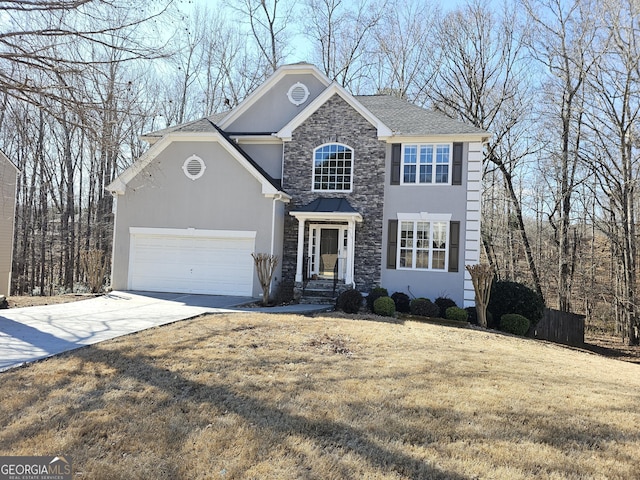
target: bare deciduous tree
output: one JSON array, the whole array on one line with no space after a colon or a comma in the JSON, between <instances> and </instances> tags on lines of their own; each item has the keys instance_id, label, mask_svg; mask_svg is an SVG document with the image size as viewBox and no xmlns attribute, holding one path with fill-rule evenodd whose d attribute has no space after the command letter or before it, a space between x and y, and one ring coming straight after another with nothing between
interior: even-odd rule
<instances>
[{"instance_id":1,"label":"bare deciduous tree","mask_svg":"<svg viewBox=\"0 0 640 480\"><path fill-rule=\"evenodd\" d=\"M361 0L351 3L341 0L307 0L305 27L306 35L312 43L313 60L320 65L322 70L328 77L356 94L361 86L369 82L367 76L373 63L373 49L371 42L374 37L374 30L381 20L387 3L379 3L375 0Z\"/></svg>"},{"instance_id":2,"label":"bare deciduous tree","mask_svg":"<svg viewBox=\"0 0 640 480\"><path fill-rule=\"evenodd\" d=\"M433 83L428 90L428 94L435 107L446 113L493 133L485 152L485 168L497 168L503 176L505 187L512 204L512 210L522 242L527 264L534 287L539 295L543 296L541 283L525 226L523 210L514 180L514 173L517 163L531 152L526 141L516 144L515 127L526 120L531 108L528 80L528 66L524 53L524 28L514 21L515 15L513 10L506 7L500 16L490 9L487 2L476 0L446 14L438 23L439 27L436 31L440 61ZM509 149L504 146L510 139Z\"/></svg>"},{"instance_id":3,"label":"bare deciduous tree","mask_svg":"<svg viewBox=\"0 0 640 480\"><path fill-rule=\"evenodd\" d=\"M588 160L603 196L595 195L605 216L600 224L607 235L617 260L615 268L616 312L618 331L629 345L638 344L640 338L636 289L637 285L637 253L636 210L637 202L636 187L640 174L640 47L637 43L637 35L640 30L640 6L637 2L622 0L610 0L605 2L598 48L601 55L597 66L590 70L587 79L589 86L589 105L586 116L593 140Z\"/></svg>"},{"instance_id":4,"label":"bare deciduous tree","mask_svg":"<svg viewBox=\"0 0 640 480\"><path fill-rule=\"evenodd\" d=\"M592 46L596 33L594 22L596 7L595 2L580 0L569 2L559 0L528 0L524 2L528 17L535 28L531 37L530 50L537 60L547 69L548 75L546 83L547 103L549 110L544 116L550 120L545 135L549 138L547 154L551 161L551 170L547 172L547 179L553 179L554 203L548 218L554 230L558 249L558 271L557 284L558 304L560 311L571 311L571 293L577 247L574 241L575 230L572 225L572 196L581 179L579 175L583 117L584 87L586 76L598 59L594 56ZM552 135L555 131L559 132L557 139Z\"/></svg>"},{"instance_id":5,"label":"bare deciduous tree","mask_svg":"<svg viewBox=\"0 0 640 480\"><path fill-rule=\"evenodd\" d=\"M424 91L432 84L436 61L435 48L432 34L439 12L436 8L429 4L410 0L398 0L388 4L385 12L375 27L376 65L371 69L374 84L379 93L389 93L419 104L425 101Z\"/></svg>"}]
</instances>

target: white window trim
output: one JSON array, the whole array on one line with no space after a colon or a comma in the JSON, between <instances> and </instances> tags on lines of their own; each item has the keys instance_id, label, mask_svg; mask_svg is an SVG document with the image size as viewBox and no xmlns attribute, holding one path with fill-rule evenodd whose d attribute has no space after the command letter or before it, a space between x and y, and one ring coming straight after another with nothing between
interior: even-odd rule
<instances>
[{"instance_id":1,"label":"white window trim","mask_svg":"<svg viewBox=\"0 0 640 480\"><path fill-rule=\"evenodd\" d=\"M448 272L450 246L450 225L452 214L431 214L427 212L420 212L418 213L397 213L398 224L396 246L396 269L399 270L429 272L437 272L444 273ZM445 234L445 256L443 269L425 268L415 268L416 248L415 243L416 239L414 234L414 244L412 248L414 264L414 266L408 267L401 266L401 256L402 222L413 222L415 233L416 222L430 222L430 234L429 238L433 239L433 223L438 222L442 222L446 223ZM430 239L429 250L429 264L431 265L433 258L432 253L433 251Z\"/></svg>"},{"instance_id":2,"label":"white window trim","mask_svg":"<svg viewBox=\"0 0 640 480\"><path fill-rule=\"evenodd\" d=\"M401 150L400 177L400 185L423 186L452 186L453 154L453 142L418 142L414 143L408 142L406 143L402 143ZM419 182L419 152L421 146L432 146L434 158L432 174L432 182ZM435 159L437 150L437 146L446 145L449 147L448 171L447 182L445 183L439 183L435 182L437 164ZM405 167L405 146L416 146L417 150L416 167L416 182L404 182L405 175L404 173Z\"/></svg>"},{"instance_id":3,"label":"white window trim","mask_svg":"<svg viewBox=\"0 0 640 480\"><path fill-rule=\"evenodd\" d=\"M353 192L354 178L355 156L355 152L354 148L346 144L338 142L329 142L318 146L314 148L312 158L312 167L311 188L312 192L337 193L349 193ZM345 147L351 151L351 163L350 184L350 188L341 190L317 189L315 187L315 161L316 151L328 145L337 145Z\"/></svg>"}]
</instances>

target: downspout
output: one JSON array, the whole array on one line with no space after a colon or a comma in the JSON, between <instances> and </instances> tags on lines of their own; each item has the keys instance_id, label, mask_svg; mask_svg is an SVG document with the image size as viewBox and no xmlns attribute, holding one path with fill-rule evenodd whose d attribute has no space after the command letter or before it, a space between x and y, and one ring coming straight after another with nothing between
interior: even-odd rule
<instances>
[{"instance_id":1,"label":"downspout","mask_svg":"<svg viewBox=\"0 0 640 480\"><path fill-rule=\"evenodd\" d=\"M284 169L285 149L285 143L283 140L282 144L282 148L281 167L281 183L284 179ZM283 184L282 186L283 190L285 188Z\"/></svg>"},{"instance_id":2,"label":"downspout","mask_svg":"<svg viewBox=\"0 0 640 480\"><path fill-rule=\"evenodd\" d=\"M273 198L272 207L272 220L271 237L270 254L273 255L275 246L275 231L276 209L276 202L282 200L282 194L275 194Z\"/></svg>"}]
</instances>

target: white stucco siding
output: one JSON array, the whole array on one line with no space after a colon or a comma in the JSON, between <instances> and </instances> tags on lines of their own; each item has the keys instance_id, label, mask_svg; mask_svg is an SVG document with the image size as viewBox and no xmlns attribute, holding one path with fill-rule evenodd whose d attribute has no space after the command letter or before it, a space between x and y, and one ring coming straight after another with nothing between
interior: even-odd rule
<instances>
[{"instance_id":1,"label":"white stucco siding","mask_svg":"<svg viewBox=\"0 0 640 480\"><path fill-rule=\"evenodd\" d=\"M245 143L241 137L240 140L240 147L268 174L275 179L282 179L282 168L283 146L282 144L273 144Z\"/></svg>"},{"instance_id":2,"label":"white stucco siding","mask_svg":"<svg viewBox=\"0 0 640 480\"><path fill-rule=\"evenodd\" d=\"M130 271L131 229L150 228L200 231L222 231L255 232L254 252L271 252L273 239L272 226L274 216L273 199L263 196L261 183L251 174L216 141L206 142L174 142L165 149L141 172L128 184L124 195L118 196L114 237L114 253L112 287L118 289L125 289L130 287ZM185 175L182 169L184 161L193 155L200 157L207 166L203 176L193 181ZM258 295L261 291L258 281L254 277L252 295ZM276 227L281 229L282 221L276 213ZM281 243L274 246L276 254L281 254Z\"/></svg>"},{"instance_id":3,"label":"white stucco siding","mask_svg":"<svg viewBox=\"0 0 640 480\"><path fill-rule=\"evenodd\" d=\"M470 304L468 299L467 276L465 265L478 258L480 222L480 193L481 159L475 149L479 149L481 156L481 143L473 144L463 143L463 154L462 185L390 185L388 175L385 184L383 240L382 286L388 289L390 294L396 291L410 293L415 297L423 296L433 300L440 296L449 297L462 307L473 305L473 297ZM460 222L458 272L397 269L387 269L388 224L390 219L397 219L399 213L422 213L434 214L451 214L451 220ZM386 171L390 171L391 146L388 147Z\"/></svg>"},{"instance_id":4,"label":"white stucco siding","mask_svg":"<svg viewBox=\"0 0 640 480\"><path fill-rule=\"evenodd\" d=\"M290 74L284 76L272 86L269 92L263 95L245 112L224 129L228 132L277 132L301 111L327 87L315 76L311 74ZM303 84L309 89L309 96L303 104L296 106L289 101L287 94L290 87L298 82Z\"/></svg>"}]
</instances>

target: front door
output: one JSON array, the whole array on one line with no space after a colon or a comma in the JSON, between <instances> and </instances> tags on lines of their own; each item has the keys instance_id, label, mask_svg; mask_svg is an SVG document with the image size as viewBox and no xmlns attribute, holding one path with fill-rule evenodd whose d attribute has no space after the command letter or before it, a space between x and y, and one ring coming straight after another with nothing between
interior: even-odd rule
<instances>
[{"instance_id":1,"label":"front door","mask_svg":"<svg viewBox=\"0 0 640 480\"><path fill-rule=\"evenodd\" d=\"M320 228L319 234L320 238L319 247L319 276L326 278L334 278L337 271L339 250L338 242L340 229L334 228Z\"/></svg>"},{"instance_id":2,"label":"front door","mask_svg":"<svg viewBox=\"0 0 640 480\"><path fill-rule=\"evenodd\" d=\"M313 224L309 226L309 273L320 278L326 278L333 279L336 275L339 280L344 279L346 263L347 245L347 235L348 229L347 225L339 225Z\"/></svg>"}]
</instances>

